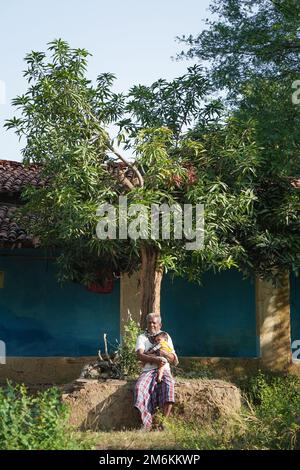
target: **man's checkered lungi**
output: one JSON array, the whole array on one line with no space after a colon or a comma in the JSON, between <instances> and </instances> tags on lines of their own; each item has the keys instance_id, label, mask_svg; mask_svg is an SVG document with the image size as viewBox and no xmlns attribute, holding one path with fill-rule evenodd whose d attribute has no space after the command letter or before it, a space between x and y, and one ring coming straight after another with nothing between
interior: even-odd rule
<instances>
[{"instance_id":1,"label":"man's checkered lungi","mask_svg":"<svg viewBox=\"0 0 300 470\"><path fill-rule=\"evenodd\" d=\"M164 404L168 402L175 403L174 385L174 381L170 373L165 370L161 383L157 383L157 369L151 369L151 370L142 372L142 373L136 383L135 388L134 406L140 411L143 424L145 428L151 428L153 416L158 406L162 409Z\"/></svg>"}]
</instances>

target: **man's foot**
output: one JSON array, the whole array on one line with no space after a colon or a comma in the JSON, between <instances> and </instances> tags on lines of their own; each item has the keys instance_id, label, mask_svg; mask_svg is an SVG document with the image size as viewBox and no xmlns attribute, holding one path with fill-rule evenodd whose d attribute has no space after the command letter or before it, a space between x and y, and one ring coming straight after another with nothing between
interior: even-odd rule
<instances>
[{"instance_id":1,"label":"man's foot","mask_svg":"<svg viewBox=\"0 0 300 470\"><path fill-rule=\"evenodd\" d=\"M143 425L142 425L139 430L139 432L143 433L150 432L152 428L150 427L146 427Z\"/></svg>"}]
</instances>

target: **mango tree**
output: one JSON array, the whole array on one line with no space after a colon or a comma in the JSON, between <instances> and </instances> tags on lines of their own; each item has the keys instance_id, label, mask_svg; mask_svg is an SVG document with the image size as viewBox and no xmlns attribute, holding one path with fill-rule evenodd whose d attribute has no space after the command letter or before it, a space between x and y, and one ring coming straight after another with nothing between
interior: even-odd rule
<instances>
[{"instance_id":1,"label":"mango tree","mask_svg":"<svg viewBox=\"0 0 300 470\"><path fill-rule=\"evenodd\" d=\"M223 173L211 170L221 165L219 152L208 152L198 135L194 138L191 131L195 124L204 134L212 135L222 110L218 101L207 100L210 85L197 66L188 69L186 74L170 82L160 79L149 87L135 85L126 95L112 92L114 77L110 72L99 75L95 83L86 78L88 52L83 49L72 49L64 40L56 40L49 44L49 52L31 52L25 59L27 68L24 74L28 83L28 90L12 101L19 111L18 115L6 123L7 128L13 128L25 144L22 154L24 164L37 164L46 183L41 187L28 187L23 193L24 203L20 217L27 230L39 237L42 246L55 248L59 253L57 260L60 281L70 280L86 284L95 279L105 279L116 271L131 273L140 269L142 295L141 308L143 325L147 313L160 310L160 291L163 272L167 270L196 279L206 269L226 269L238 265L239 258L244 256L244 250L238 239L238 234L251 224L252 209L255 198L251 187L243 185L242 180L248 180L253 168L246 165L247 155L245 147L256 150L250 135L241 141L234 132L230 134L230 157L224 167L224 171L239 175L231 188L222 181ZM205 204L205 232L204 249L186 250L187 237L151 235L151 217L139 217L141 237L109 236L104 239L97 237L96 228L100 220L96 210L108 203L120 214L120 196L126 196L129 208L134 204L141 204L149 212L150 205L174 205L184 208L184 204ZM126 213L126 225L133 223L133 214ZM115 139L111 139L109 130L118 134ZM117 234L121 218L116 217Z\"/></svg>"}]
</instances>

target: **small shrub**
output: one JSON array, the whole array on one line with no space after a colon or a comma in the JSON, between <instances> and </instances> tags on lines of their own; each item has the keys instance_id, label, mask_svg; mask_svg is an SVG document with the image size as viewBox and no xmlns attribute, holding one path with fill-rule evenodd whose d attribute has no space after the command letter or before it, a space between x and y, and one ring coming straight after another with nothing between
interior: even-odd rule
<instances>
[{"instance_id":1,"label":"small shrub","mask_svg":"<svg viewBox=\"0 0 300 470\"><path fill-rule=\"evenodd\" d=\"M92 443L84 439L79 439L67 422L69 414L68 409L61 401L59 391L55 388L51 388L45 391L39 393L35 396L31 396L24 385L18 385L14 386L8 382L5 388L0 389L0 450L37 450L41 449L45 450L60 449L83 449L92 447Z\"/></svg>"},{"instance_id":2,"label":"small shrub","mask_svg":"<svg viewBox=\"0 0 300 470\"><path fill-rule=\"evenodd\" d=\"M129 316L129 318L124 328L124 334L122 340L122 342L119 346L116 355L115 363L118 368L121 372L121 375L130 378L135 378L139 374L140 370L140 363L137 358L135 350L136 342L138 336L141 332L139 324Z\"/></svg>"},{"instance_id":3,"label":"small shrub","mask_svg":"<svg viewBox=\"0 0 300 470\"><path fill-rule=\"evenodd\" d=\"M282 449L300 449L300 380L296 377L290 375L286 376L266 375L261 372L255 377L250 379L248 389L245 394L249 401L250 406L254 411L253 419L249 419L247 438L248 444L253 448Z\"/></svg>"}]
</instances>

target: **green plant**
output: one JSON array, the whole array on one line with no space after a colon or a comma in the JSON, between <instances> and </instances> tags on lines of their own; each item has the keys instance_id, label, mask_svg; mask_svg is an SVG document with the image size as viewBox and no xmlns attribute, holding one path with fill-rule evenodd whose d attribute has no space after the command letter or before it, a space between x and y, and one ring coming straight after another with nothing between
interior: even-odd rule
<instances>
[{"instance_id":1,"label":"green plant","mask_svg":"<svg viewBox=\"0 0 300 470\"><path fill-rule=\"evenodd\" d=\"M45 391L39 393L35 396L30 395L24 385L12 385L9 381L6 387L0 389L0 450L36 450L75 449L86 449L92 447L92 442L85 439L80 439L73 429L69 426L67 421L69 415L68 408L61 402L59 390L55 388L51 388Z\"/></svg>"},{"instance_id":2,"label":"green plant","mask_svg":"<svg viewBox=\"0 0 300 470\"><path fill-rule=\"evenodd\" d=\"M139 374L140 370L140 364L137 357L135 350L136 341L138 336L141 332L139 324L131 318L130 313L128 320L124 328L124 334L122 338L122 341L117 350L116 359L116 365L120 371L122 375L128 378L135 378Z\"/></svg>"},{"instance_id":3,"label":"green plant","mask_svg":"<svg viewBox=\"0 0 300 470\"><path fill-rule=\"evenodd\" d=\"M257 376L251 378L243 383L245 405L239 414L234 413L210 423L191 422L187 423L178 418L169 420L168 427L173 434L178 448L189 449L300 449L300 380L293 376L281 376L259 372Z\"/></svg>"},{"instance_id":4,"label":"green plant","mask_svg":"<svg viewBox=\"0 0 300 470\"><path fill-rule=\"evenodd\" d=\"M267 375L260 372L257 376L250 379L246 397L248 397L250 406L254 411L253 419L249 419L247 435L248 445L254 448L293 449L300 449L300 382L298 378L290 375L287 376Z\"/></svg>"},{"instance_id":5,"label":"green plant","mask_svg":"<svg viewBox=\"0 0 300 470\"><path fill-rule=\"evenodd\" d=\"M174 368L174 375L178 377L184 378L199 379L213 379L214 377L213 371L206 365L204 365L196 361L191 361L186 367L182 368L178 367Z\"/></svg>"}]
</instances>

